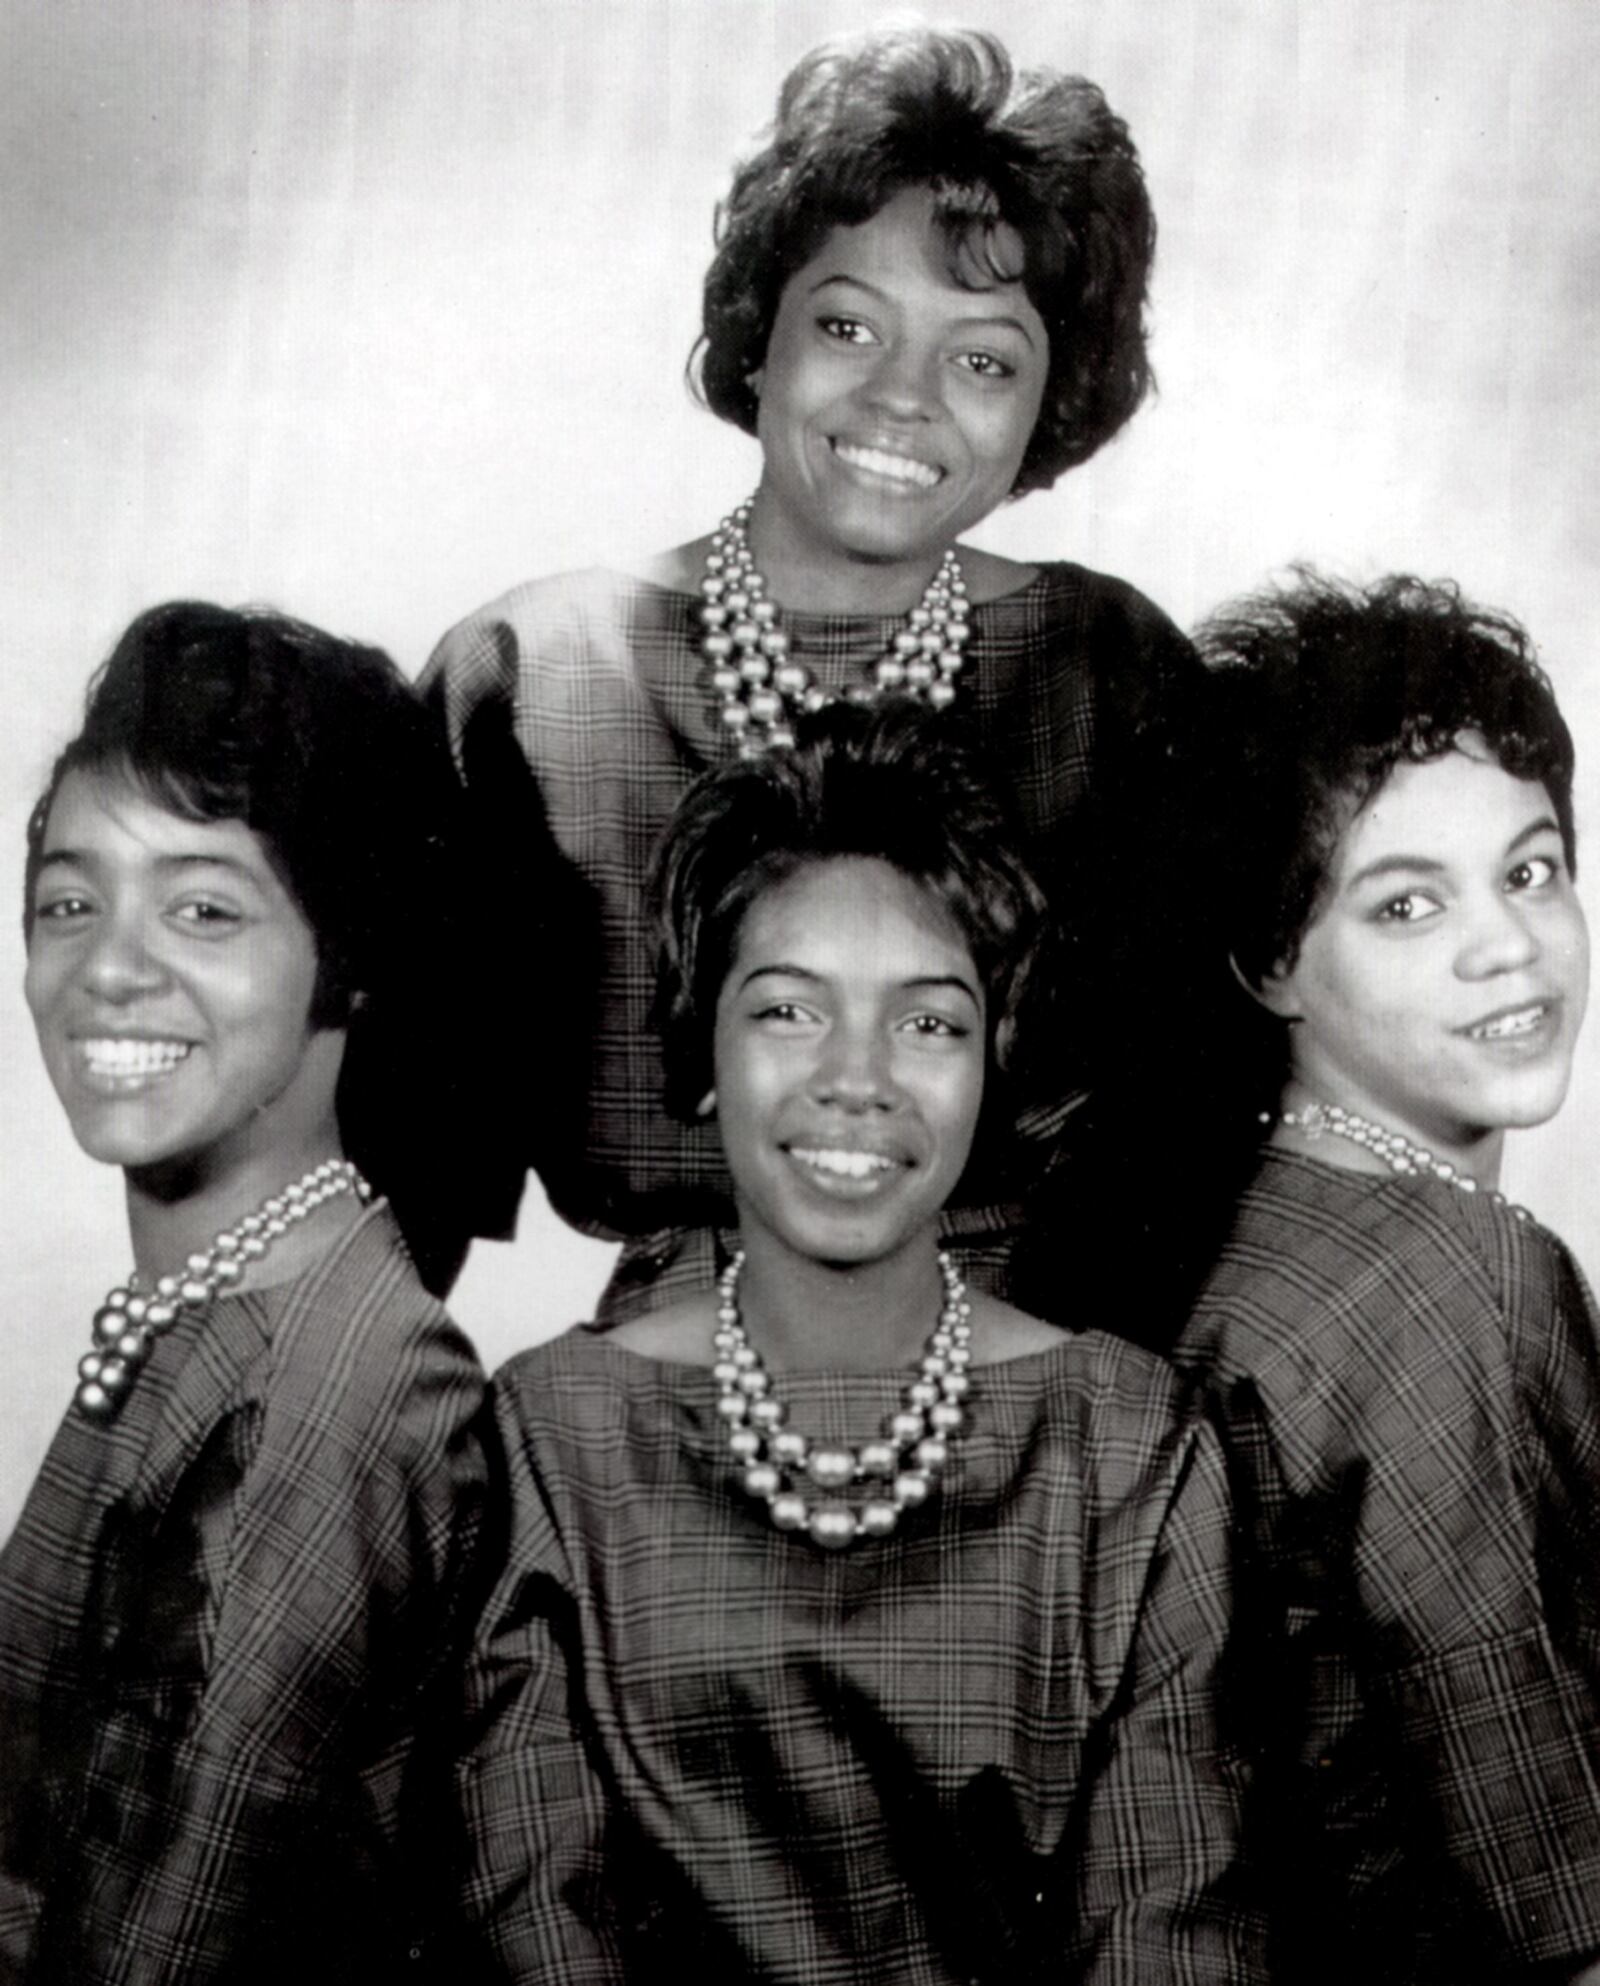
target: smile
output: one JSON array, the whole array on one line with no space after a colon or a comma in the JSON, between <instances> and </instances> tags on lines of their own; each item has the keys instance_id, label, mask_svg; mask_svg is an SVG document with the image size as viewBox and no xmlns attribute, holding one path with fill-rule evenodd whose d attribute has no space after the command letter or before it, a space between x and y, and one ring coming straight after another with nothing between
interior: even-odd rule
<instances>
[{"instance_id":1,"label":"smile","mask_svg":"<svg viewBox=\"0 0 1600 1986\"><path fill-rule=\"evenodd\" d=\"M934 465L881 448L862 445L835 439L831 445L836 456L848 466L901 486L927 490L936 487L943 479L944 472Z\"/></svg>"},{"instance_id":2,"label":"smile","mask_svg":"<svg viewBox=\"0 0 1600 1986\"><path fill-rule=\"evenodd\" d=\"M1524 1007L1499 1013L1471 1026L1465 1031L1469 1039L1488 1042L1518 1039L1537 1032L1551 1016L1551 1003L1540 1001Z\"/></svg>"},{"instance_id":3,"label":"smile","mask_svg":"<svg viewBox=\"0 0 1600 1986\"><path fill-rule=\"evenodd\" d=\"M169 1073L185 1060L192 1050L192 1043L175 1040L121 1037L84 1038L76 1043L88 1075L99 1080L116 1083L143 1082Z\"/></svg>"},{"instance_id":4,"label":"smile","mask_svg":"<svg viewBox=\"0 0 1600 1986\"><path fill-rule=\"evenodd\" d=\"M881 1153L854 1148L806 1148L790 1147L788 1155L798 1163L838 1178L854 1180L865 1180L896 1170L899 1162Z\"/></svg>"}]
</instances>

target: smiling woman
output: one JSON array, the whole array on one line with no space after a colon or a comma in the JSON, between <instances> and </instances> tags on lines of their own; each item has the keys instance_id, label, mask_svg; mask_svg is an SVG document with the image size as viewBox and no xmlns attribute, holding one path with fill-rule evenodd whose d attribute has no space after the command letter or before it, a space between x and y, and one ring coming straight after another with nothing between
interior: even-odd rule
<instances>
[{"instance_id":1,"label":"smiling woman","mask_svg":"<svg viewBox=\"0 0 1600 1986\"><path fill-rule=\"evenodd\" d=\"M262 1979L288 1965L309 1982L449 1966L445 1759L440 1710L475 1580L489 1469L477 1424L483 1384L476 1360L421 1283L393 1214L356 1167L415 1185L374 1092L439 929L433 872L450 815L453 786L423 712L388 658L275 615L177 602L139 617L92 686L84 728L62 755L29 827L26 993L51 1079L84 1152L123 1169L136 1272L95 1311L70 1406L0 1563L0 1976L32 1981Z\"/></svg>"},{"instance_id":2,"label":"smiling woman","mask_svg":"<svg viewBox=\"0 0 1600 1986\"><path fill-rule=\"evenodd\" d=\"M839 1986L897 1978L1254 1981L1266 1978L1240 1832L1245 1775L1226 1709L1232 1540L1222 1449L1167 1365L1095 1332L1067 1335L974 1288L938 1244L939 1213L967 1164L987 1104L1001 1142L1029 1097L1030 973L1043 907L1000 810L934 715L896 699L872 713L841 705L802 722L794 749L712 772L690 789L655 872L668 1067L680 1102L721 1132L739 1221L719 1286L601 1330L585 1326L513 1360L494 1382L513 1510L509 1553L468 1667L471 1743L461 1774L474 1851L467 1901L497 1977L515 1981L695 1978Z\"/></svg>"},{"instance_id":3,"label":"smiling woman","mask_svg":"<svg viewBox=\"0 0 1600 1986\"><path fill-rule=\"evenodd\" d=\"M822 45L785 80L772 133L734 175L706 282L697 379L707 406L759 442L758 486L710 533L629 571L570 574L517 588L447 634L425 680L516 902L567 965L569 1052L506 1106L523 1120L515 1161L537 1165L559 1213L626 1246L604 1312L623 1317L713 1280L720 1264L695 1252L730 1214L729 1177L715 1137L663 1110L641 885L659 833L695 775L741 755L791 744L802 712L898 690L926 700L1015 800L1030 859L1078 965L1034 1127L1033 1161L1004 1182L974 1164L947 1213L947 1239L971 1276L1004 1295L1023 1193L1047 1160L1070 1106L1088 1087L1136 1066L1141 943L1160 940L1169 987L1181 974L1181 921L1139 862L1139 850L1176 832L1183 808L1176 771L1196 669L1191 649L1161 613L1127 585L1069 563L1019 564L964 540L995 509L1086 460L1128 422L1151 384L1143 318L1155 228L1134 144L1093 83L1045 69L1020 73L990 34L893 26Z\"/></svg>"},{"instance_id":4,"label":"smiling woman","mask_svg":"<svg viewBox=\"0 0 1600 1986\"><path fill-rule=\"evenodd\" d=\"M1452 587L1396 577L1361 592L1303 573L1297 585L1222 615L1200 638L1215 667L1212 904L1219 983L1227 953L1266 1036L1260 1149L1228 1239L1176 1354L1211 1383L1235 1433L1240 1487L1279 1640L1267 1751L1280 1974L1294 1980L1571 1979L1600 1956L1600 1401L1600 1317L1564 1245L1496 1191L1505 1132L1546 1121L1563 1103L1587 992L1588 939L1574 883L1573 745L1524 631L1509 617L1472 606Z\"/></svg>"}]
</instances>

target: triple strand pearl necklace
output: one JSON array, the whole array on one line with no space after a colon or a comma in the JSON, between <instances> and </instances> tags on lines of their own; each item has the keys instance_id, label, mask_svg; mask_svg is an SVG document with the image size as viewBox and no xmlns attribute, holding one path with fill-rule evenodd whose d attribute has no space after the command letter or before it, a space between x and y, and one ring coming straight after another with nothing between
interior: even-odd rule
<instances>
[{"instance_id":1,"label":"triple strand pearl necklace","mask_svg":"<svg viewBox=\"0 0 1600 1986\"><path fill-rule=\"evenodd\" d=\"M1313 1140L1327 1133L1362 1147L1386 1163L1395 1174L1432 1176L1470 1195L1480 1190L1478 1181L1448 1160L1440 1159L1428 1149L1385 1127L1336 1105L1312 1102L1299 1111L1282 1111L1281 1122L1302 1131ZM1487 1197L1496 1204L1510 1209L1519 1219L1527 1220L1527 1213L1495 1188L1484 1188Z\"/></svg>"},{"instance_id":2,"label":"triple strand pearl necklace","mask_svg":"<svg viewBox=\"0 0 1600 1986\"><path fill-rule=\"evenodd\" d=\"M93 1348L79 1361L75 1404L91 1420L107 1421L117 1413L159 1337L171 1330L185 1312L204 1311L219 1291L239 1284L248 1266L266 1255L273 1243L328 1200L352 1191L364 1202L372 1192L353 1164L343 1159L323 1162L216 1237L207 1250L189 1255L183 1273L162 1275L148 1296L138 1289L136 1276L108 1292L92 1323Z\"/></svg>"},{"instance_id":3,"label":"triple strand pearl necklace","mask_svg":"<svg viewBox=\"0 0 1600 1986\"><path fill-rule=\"evenodd\" d=\"M786 1410L772 1392L770 1377L745 1332L736 1295L745 1255L737 1253L719 1281L714 1373L719 1389L717 1412L728 1428L728 1444L747 1492L766 1503L772 1523L782 1531L806 1531L819 1546L841 1550L863 1537L884 1538L896 1529L902 1511L924 1504L948 1457L948 1440L962 1430L966 1417L962 1403L970 1391L971 1309L964 1280L943 1250L937 1258L945 1293L918 1375L906 1388L903 1407L888 1418L884 1436L856 1447L816 1442L785 1426ZM814 1504L795 1485L802 1473L828 1498ZM842 1496L859 1482L866 1486L859 1505Z\"/></svg>"},{"instance_id":4,"label":"triple strand pearl necklace","mask_svg":"<svg viewBox=\"0 0 1600 1986\"><path fill-rule=\"evenodd\" d=\"M726 517L712 537L701 585L702 651L721 702L720 722L738 741L741 755L754 758L770 746L793 746L794 725L801 713L819 709L834 699L792 655L764 578L755 567L747 535L753 499L746 499ZM845 693L850 700L869 704L888 691L909 694L941 709L953 703L969 637L967 588L954 547L945 550L936 572L889 651L875 664L872 681L851 686Z\"/></svg>"}]
</instances>

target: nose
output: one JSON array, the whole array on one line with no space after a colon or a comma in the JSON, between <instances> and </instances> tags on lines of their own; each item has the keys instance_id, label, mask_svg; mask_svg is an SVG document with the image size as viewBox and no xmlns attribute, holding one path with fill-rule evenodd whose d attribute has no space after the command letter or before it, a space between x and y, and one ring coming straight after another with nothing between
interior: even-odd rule
<instances>
[{"instance_id":1,"label":"nose","mask_svg":"<svg viewBox=\"0 0 1600 1986\"><path fill-rule=\"evenodd\" d=\"M1499 974L1524 969L1538 960L1543 949L1535 924L1518 897L1498 890L1484 896L1471 918L1457 954L1456 974L1466 980L1489 979Z\"/></svg>"},{"instance_id":2,"label":"nose","mask_svg":"<svg viewBox=\"0 0 1600 1986\"><path fill-rule=\"evenodd\" d=\"M813 1078L813 1096L817 1102L856 1112L893 1109L897 1097L884 1040L876 1028L836 1024L830 1031Z\"/></svg>"},{"instance_id":3,"label":"nose","mask_svg":"<svg viewBox=\"0 0 1600 1986\"><path fill-rule=\"evenodd\" d=\"M85 988L104 1001L121 1005L165 986L165 966L149 943L149 934L143 916L127 911L107 912L84 956L81 976Z\"/></svg>"},{"instance_id":4,"label":"nose","mask_svg":"<svg viewBox=\"0 0 1600 1986\"><path fill-rule=\"evenodd\" d=\"M867 383L867 398L874 408L900 421L933 418L940 406L938 355L906 340L887 346Z\"/></svg>"}]
</instances>

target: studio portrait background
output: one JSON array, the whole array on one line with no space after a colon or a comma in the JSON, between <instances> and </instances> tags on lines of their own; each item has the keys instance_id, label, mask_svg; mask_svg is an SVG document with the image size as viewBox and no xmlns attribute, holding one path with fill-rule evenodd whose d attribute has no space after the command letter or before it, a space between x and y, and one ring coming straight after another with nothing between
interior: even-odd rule
<instances>
[{"instance_id":1,"label":"studio portrait background","mask_svg":"<svg viewBox=\"0 0 1600 1986\"><path fill-rule=\"evenodd\" d=\"M0 734L0 1360L0 1536L9 1526L62 1409L96 1302L128 1268L119 1175L78 1154L40 1068L20 990L23 825L55 752L75 728L87 676L135 611L174 595L266 603L387 648L413 674L452 621L517 580L585 563L619 564L707 529L756 479L755 445L694 406L684 384L715 203L792 62L817 39L888 12L863 0L8 0L0 19L0 256L6 425L0 455L0 632L10 704ZM1302 556L1360 579L1394 567L1447 576L1529 623L1579 741L1579 837L1600 835L1600 556L1589 508L1600 400L1599 12L1586 0L969 0L947 17L998 31L1018 60L1082 71L1100 83L1139 143L1161 227L1152 316L1159 395L1097 460L993 519L978 540L1015 557L1070 558L1131 580L1183 623ZM514 1247L479 1245L452 1305L488 1363L589 1313L612 1252L561 1230L532 1188ZM1569 1106L1556 1124L1512 1140L1506 1183L1600 1272L1600 1021L1592 1021ZM510 1058L561 1054L506 1012L486 1011Z\"/></svg>"}]
</instances>

